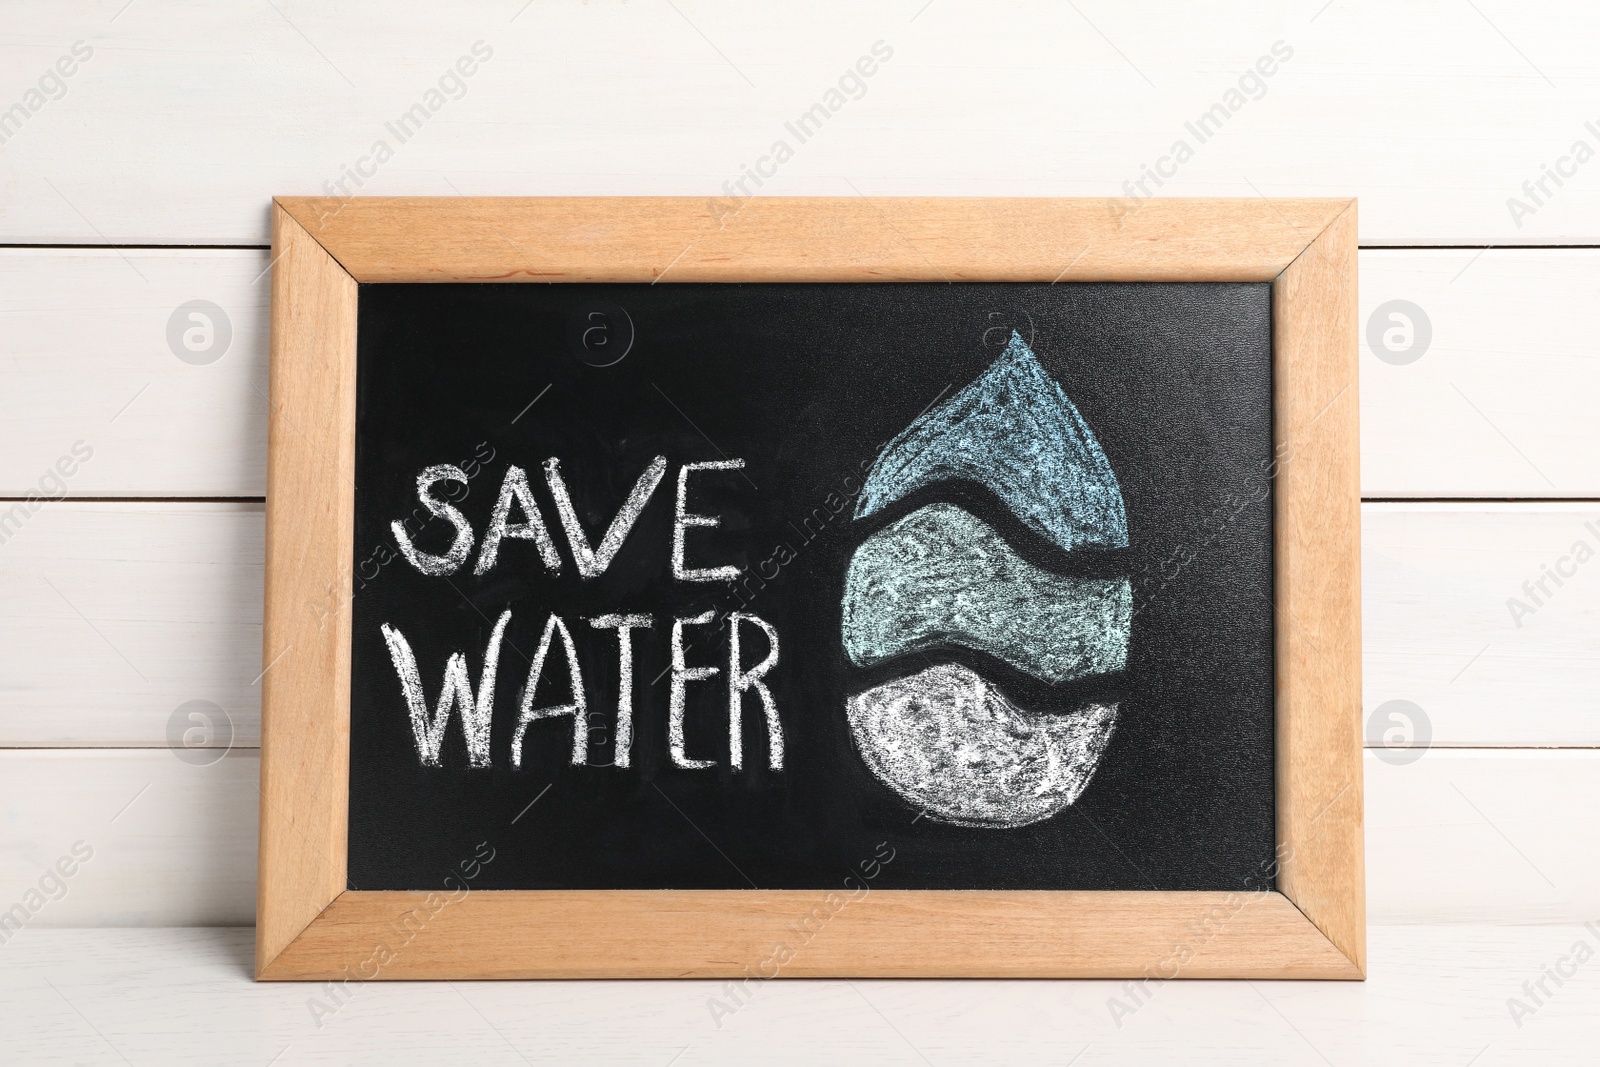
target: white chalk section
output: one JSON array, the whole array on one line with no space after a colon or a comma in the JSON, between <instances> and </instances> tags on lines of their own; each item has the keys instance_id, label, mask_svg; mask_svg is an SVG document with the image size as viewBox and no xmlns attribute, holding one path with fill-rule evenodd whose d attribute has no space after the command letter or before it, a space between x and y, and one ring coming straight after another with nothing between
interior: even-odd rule
<instances>
[{"instance_id":1,"label":"white chalk section","mask_svg":"<svg viewBox=\"0 0 1600 1067\"><path fill-rule=\"evenodd\" d=\"M846 710L857 750L876 776L913 806L936 820L962 826L1009 828L1028 825L1054 816L1075 801L1089 783L1110 740L1117 715L1116 703L1087 703L1077 707L1019 709L995 686L965 666L942 664L879 685L849 698Z\"/></svg>"}]
</instances>

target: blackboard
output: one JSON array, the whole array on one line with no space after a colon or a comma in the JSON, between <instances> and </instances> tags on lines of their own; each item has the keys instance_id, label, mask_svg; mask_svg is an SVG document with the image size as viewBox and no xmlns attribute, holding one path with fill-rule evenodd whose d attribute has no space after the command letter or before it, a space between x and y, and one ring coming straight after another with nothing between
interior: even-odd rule
<instances>
[{"instance_id":1,"label":"blackboard","mask_svg":"<svg viewBox=\"0 0 1600 1067\"><path fill-rule=\"evenodd\" d=\"M913 284L363 284L359 291L348 857L350 889L429 889L488 838L496 848L475 889L797 889L827 887L890 844L881 886L904 889L1263 889L1274 885L1271 293L1267 283ZM915 677L923 702L979 693L1008 702L1013 741L1042 745L1039 723L1077 714L1051 753L1076 761L1079 793L1061 805L1060 767L1018 766L1012 785L1032 799L1007 806L974 792L935 804L887 771L883 745L929 740L858 729L851 699ZM471 750L460 705L451 708L432 761L428 736L452 655L477 695L494 630L506 611L485 745ZM947 551L983 560L959 641L927 619L952 610L925 565L895 590L894 566ZM512 757L524 687L546 630L552 631L531 708L571 702L565 635L579 664L588 722L575 754L573 714L533 720ZM549 537L505 537L485 568L484 536L515 465ZM581 566L563 527L558 482L591 550L633 491L647 488L659 456L665 461L614 556ZM669 738L672 620L711 619L684 627L685 667L719 670L684 682L682 753L709 766L676 766ZM740 692L741 767L730 765L729 614L740 613L741 671L755 671L778 638L776 664ZM1060 589L1079 589L1094 621L1088 642L1068 607L1053 615L1015 600L1021 631L994 612L996 591L1033 589L1044 604ZM623 614L650 619L632 630L632 742L618 767L621 637L591 620ZM419 474L454 467L430 489L470 526L470 545L451 563L457 527L421 503ZM1065 479L1084 493L1063 520L1040 512ZM416 727L402 680L405 654L415 660L424 716ZM683 537L681 574L737 568L737 579L689 580L674 575L674 529ZM1004 492L962 472L986 467L1013 472ZM781 768L775 761L761 684L781 725ZM1039 427L1069 427L1066 458ZM1036 638L1067 631L1072 655ZM506 516L527 531L531 516L515 501ZM1125 546L1107 493L1119 495ZM992 452L1008 425L1015 448Z\"/></svg>"}]
</instances>

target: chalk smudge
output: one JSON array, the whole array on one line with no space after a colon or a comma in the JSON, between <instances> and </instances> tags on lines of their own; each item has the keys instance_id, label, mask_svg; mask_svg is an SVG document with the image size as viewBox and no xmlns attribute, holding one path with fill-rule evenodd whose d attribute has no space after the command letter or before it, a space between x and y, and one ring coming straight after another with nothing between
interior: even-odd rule
<instances>
[{"instance_id":1,"label":"chalk smudge","mask_svg":"<svg viewBox=\"0 0 1600 1067\"><path fill-rule=\"evenodd\" d=\"M1117 704L1090 703L1062 712L1023 712L983 678L964 666L945 664L885 683L849 698L847 711L853 739L873 773L911 804L941 822L974 827L1009 828L1027 825L1053 816L1075 801L1092 777L1111 736L1117 716Z\"/></svg>"},{"instance_id":2,"label":"chalk smudge","mask_svg":"<svg viewBox=\"0 0 1600 1067\"><path fill-rule=\"evenodd\" d=\"M844 650L857 666L869 666L902 654L951 643L984 652L1051 684L1124 668L1132 615L1131 585L1126 578L1066 578L1050 574L1022 560L993 528L956 505L933 503L876 533L858 548L849 566L843 602Z\"/></svg>"},{"instance_id":3,"label":"chalk smudge","mask_svg":"<svg viewBox=\"0 0 1600 1067\"><path fill-rule=\"evenodd\" d=\"M888 444L872 466L858 501L854 517L865 518L922 487L951 479L970 479L992 490L1026 525L1068 552L1083 546L1117 548L1128 546L1127 519L1119 483L1097 439L1058 383L1041 368L1034 353L1015 331L1004 351L984 374L942 404L921 416Z\"/></svg>"}]
</instances>

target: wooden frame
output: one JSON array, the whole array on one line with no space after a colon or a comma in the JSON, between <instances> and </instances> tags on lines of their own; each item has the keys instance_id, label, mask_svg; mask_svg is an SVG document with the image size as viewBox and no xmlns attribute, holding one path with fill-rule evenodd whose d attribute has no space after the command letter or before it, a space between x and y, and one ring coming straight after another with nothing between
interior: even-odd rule
<instances>
[{"instance_id":1,"label":"wooden frame","mask_svg":"<svg viewBox=\"0 0 1600 1067\"><path fill-rule=\"evenodd\" d=\"M1362 978L1365 972L1360 676L1356 205L1353 200L778 199L600 198L279 198L274 205L260 848L256 973L260 979L655 977L885 976ZM1277 893L878 891L841 911L780 965L774 951L827 891L475 892L442 907L426 893L347 891L346 867L357 283L368 282L531 281L649 282L658 281L1271 281L1274 339L1276 657Z\"/></svg>"}]
</instances>

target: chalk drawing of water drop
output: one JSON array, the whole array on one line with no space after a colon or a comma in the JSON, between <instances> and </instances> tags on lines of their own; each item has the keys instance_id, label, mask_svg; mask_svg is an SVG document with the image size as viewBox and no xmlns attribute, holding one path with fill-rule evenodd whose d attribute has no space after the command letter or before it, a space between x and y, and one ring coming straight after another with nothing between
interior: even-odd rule
<instances>
[{"instance_id":1,"label":"chalk drawing of water drop","mask_svg":"<svg viewBox=\"0 0 1600 1067\"><path fill-rule=\"evenodd\" d=\"M1124 669L1131 634L1132 600L1128 579L1059 577L1025 562L998 531L956 505L930 504L876 532L857 547L848 569L842 605L844 651L859 668L950 646L984 652L1052 686ZM1050 818L1077 800L1093 776L1115 728L1117 702L1061 700L1061 707L1021 709L983 675L963 665L919 663L917 669L849 697L846 710L854 744L874 776L933 820L963 826L1012 829ZM1100 444L1076 408L1015 331L1003 353L978 379L924 414L886 445L869 472L854 515L859 521L926 487L958 478L984 486L1023 523L1064 553L1128 546L1127 516L1120 486Z\"/></svg>"}]
</instances>

